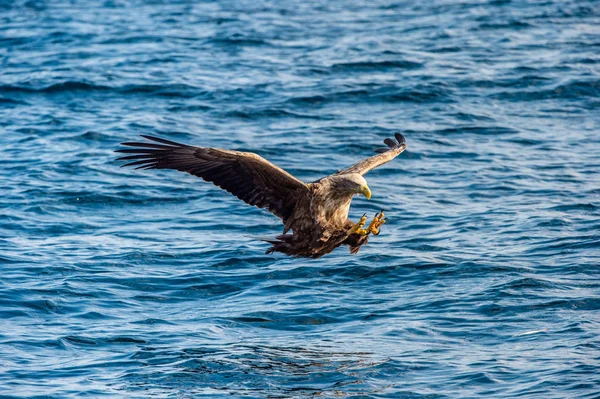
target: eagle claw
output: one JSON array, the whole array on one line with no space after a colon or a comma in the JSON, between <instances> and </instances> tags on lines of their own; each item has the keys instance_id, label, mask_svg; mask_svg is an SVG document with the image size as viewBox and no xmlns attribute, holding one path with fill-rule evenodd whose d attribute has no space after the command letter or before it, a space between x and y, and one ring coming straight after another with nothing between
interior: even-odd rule
<instances>
[{"instance_id":1,"label":"eagle claw","mask_svg":"<svg viewBox=\"0 0 600 399\"><path fill-rule=\"evenodd\" d=\"M380 226L386 223L387 219L385 216L383 209L380 213L377 213L369 225L367 229L368 231L374 235L379 235L380 233Z\"/></svg>"},{"instance_id":2,"label":"eagle claw","mask_svg":"<svg viewBox=\"0 0 600 399\"><path fill-rule=\"evenodd\" d=\"M358 222L350 229L349 234L358 234L364 236L371 234L376 235L380 235L380 226L386 223L387 219L384 214L383 210L376 214L373 219L369 225L366 229L362 228L365 226L367 218L365 213Z\"/></svg>"},{"instance_id":3,"label":"eagle claw","mask_svg":"<svg viewBox=\"0 0 600 399\"><path fill-rule=\"evenodd\" d=\"M366 235L369 233L368 230L363 229L367 219L366 214L363 214L359 221L353 225L349 232L349 235L352 234Z\"/></svg>"}]
</instances>

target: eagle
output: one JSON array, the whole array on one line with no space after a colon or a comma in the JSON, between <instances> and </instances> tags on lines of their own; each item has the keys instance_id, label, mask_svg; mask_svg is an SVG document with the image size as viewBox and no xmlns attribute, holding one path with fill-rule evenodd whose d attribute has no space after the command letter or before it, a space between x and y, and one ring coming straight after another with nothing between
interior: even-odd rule
<instances>
[{"instance_id":1,"label":"eagle","mask_svg":"<svg viewBox=\"0 0 600 399\"><path fill-rule=\"evenodd\" d=\"M120 144L134 148L118 149L118 152L132 155L121 156L118 160L129 162L121 166L134 166L138 169L171 169L189 173L222 188L248 204L266 209L281 219L284 225L283 233L275 237L263 240L272 245L265 253L280 252L291 256L317 258L329 253L341 245L348 245L352 254L357 253L362 245L367 244L369 235L378 235L381 227L386 221L384 211L378 212L365 228L367 218L365 213L356 224L347 218L353 195L361 194L370 199L371 193L364 175L371 170L394 159L406 149L405 137L395 132L395 140L387 137L384 141L385 147L376 150L377 154L362 160L348 168L310 183L304 182L255 153L188 145L152 136L140 135L149 142L125 142Z\"/></svg>"}]
</instances>

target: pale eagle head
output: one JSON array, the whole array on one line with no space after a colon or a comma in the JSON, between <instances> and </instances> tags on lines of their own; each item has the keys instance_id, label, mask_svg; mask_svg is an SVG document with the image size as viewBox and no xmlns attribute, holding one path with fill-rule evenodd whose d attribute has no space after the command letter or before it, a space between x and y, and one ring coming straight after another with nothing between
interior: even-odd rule
<instances>
[{"instance_id":1,"label":"pale eagle head","mask_svg":"<svg viewBox=\"0 0 600 399\"><path fill-rule=\"evenodd\" d=\"M337 193L343 196L349 195L360 194L364 195L367 199L371 199L371 192L368 186L367 182L360 174L356 173L352 173L350 174L334 175L329 177L331 182L332 189Z\"/></svg>"}]
</instances>

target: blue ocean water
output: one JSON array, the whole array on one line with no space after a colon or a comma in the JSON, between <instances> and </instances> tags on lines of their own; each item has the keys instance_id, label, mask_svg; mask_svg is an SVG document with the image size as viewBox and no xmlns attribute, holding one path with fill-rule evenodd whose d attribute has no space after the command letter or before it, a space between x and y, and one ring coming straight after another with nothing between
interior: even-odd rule
<instances>
[{"instance_id":1,"label":"blue ocean water","mask_svg":"<svg viewBox=\"0 0 600 399\"><path fill-rule=\"evenodd\" d=\"M600 398L600 4L595 1L524 0L410 1L230 1L208 2L119 0L109 1L13 1L0 6L0 397L72 398L76 397L421 398ZM374 197L354 199L351 217L385 209L390 222L354 257L344 247L316 261L263 254L268 245L255 239L282 231L278 218L248 206L200 179L173 171L137 171L119 168L114 151L122 143L149 134L187 143L256 152L309 182L370 155L396 130L406 135L408 150L393 162L366 175Z\"/></svg>"}]
</instances>

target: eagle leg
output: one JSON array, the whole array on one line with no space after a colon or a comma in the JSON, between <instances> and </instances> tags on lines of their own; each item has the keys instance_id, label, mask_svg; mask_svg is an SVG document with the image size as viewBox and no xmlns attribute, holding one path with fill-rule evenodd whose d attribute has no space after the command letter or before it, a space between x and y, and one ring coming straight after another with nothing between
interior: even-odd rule
<instances>
[{"instance_id":1,"label":"eagle leg","mask_svg":"<svg viewBox=\"0 0 600 399\"><path fill-rule=\"evenodd\" d=\"M385 217L383 209L381 212L376 214L373 219L369 225L367 229L371 234L375 235L379 235L380 233L380 226L384 224L387 220Z\"/></svg>"},{"instance_id":2,"label":"eagle leg","mask_svg":"<svg viewBox=\"0 0 600 399\"><path fill-rule=\"evenodd\" d=\"M365 213L358 222L353 225L350 229L348 233L348 235L354 234L363 235L361 236L367 235L369 234L369 230L363 228L366 223L367 218Z\"/></svg>"}]
</instances>

